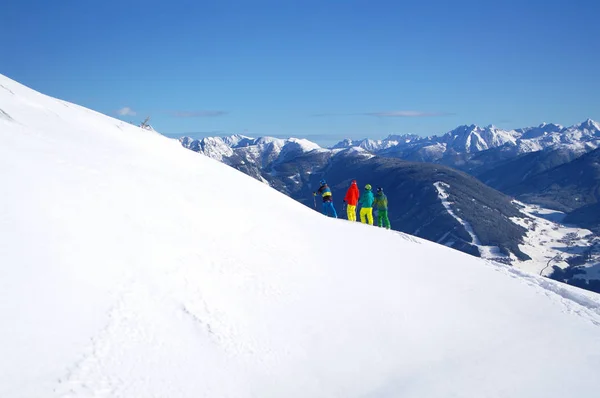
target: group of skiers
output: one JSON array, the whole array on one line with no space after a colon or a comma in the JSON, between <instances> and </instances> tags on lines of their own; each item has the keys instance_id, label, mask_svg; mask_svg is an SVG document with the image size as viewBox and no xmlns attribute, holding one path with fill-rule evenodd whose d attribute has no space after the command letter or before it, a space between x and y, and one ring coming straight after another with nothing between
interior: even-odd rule
<instances>
[{"instance_id":1,"label":"group of skiers","mask_svg":"<svg viewBox=\"0 0 600 398\"><path fill-rule=\"evenodd\" d=\"M390 230L391 227L388 215L388 200L381 187L377 188L376 194L374 195L370 184L365 185L363 193L360 193L356 180L352 180L343 201L346 207L347 213L347 219L350 221L357 221L356 214L357 206L360 205L360 221L374 226L373 208L375 208L377 215L377 225ZM323 214L337 218L337 213L333 204L332 192L324 179L322 179L318 190L312 194L315 196L318 194L322 197L323 203Z\"/></svg>"}]
</instances>

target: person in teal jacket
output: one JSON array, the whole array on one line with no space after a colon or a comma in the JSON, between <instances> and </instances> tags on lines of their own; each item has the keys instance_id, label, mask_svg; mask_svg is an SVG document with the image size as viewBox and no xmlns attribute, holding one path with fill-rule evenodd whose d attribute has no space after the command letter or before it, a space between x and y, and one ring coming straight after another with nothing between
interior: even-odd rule
<instances>
[{"instance_id":1,"label":"person in teal jacket","mask_svg":"<svg viewBox=\"0 0 600 398\"><path fill-rule=\"evenodd\" d=\"M379 187L375 196L374 202L374 206L377 211L378 226L381 227L385 226L386 230L391 228L390 222L388 216L388 201L386 196L383 191L383 188Z\"/></svg>"},{"instance_id":2,"label":"person in teal jacket","mask_svg":"<svg viewBox=\"0 0 600 398\"><path fill-rule=\"evenodd\" d=\"M373 225L373 212L372 206L373 208L374 197L371 188L372 188L370 184L366 184L363 194L361 195L358 203L361 207L360 214L360 218L362 223L366 223L368 221L368 225Z\"/></svg>"}]
</instances>

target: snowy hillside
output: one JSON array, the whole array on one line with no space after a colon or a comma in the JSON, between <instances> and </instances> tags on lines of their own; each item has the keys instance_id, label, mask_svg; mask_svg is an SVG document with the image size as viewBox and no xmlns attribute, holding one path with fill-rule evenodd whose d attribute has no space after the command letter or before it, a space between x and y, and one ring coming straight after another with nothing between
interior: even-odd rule
<instances>
[{"instance_id":1,"label":"snowy hillside","mask_svg":"<svg viewBox=\"0 0 600 398\"><path fill-rule=\"evenodd\" d=\"M0 397L329 397L596 397L600 349L600 301L599 296L482 260L430 242L386 230L325 217L230 167L182 148L179 142L69 103L44 96L0 75L0 270L0 354Z\"/></svg>"}]
</instances>

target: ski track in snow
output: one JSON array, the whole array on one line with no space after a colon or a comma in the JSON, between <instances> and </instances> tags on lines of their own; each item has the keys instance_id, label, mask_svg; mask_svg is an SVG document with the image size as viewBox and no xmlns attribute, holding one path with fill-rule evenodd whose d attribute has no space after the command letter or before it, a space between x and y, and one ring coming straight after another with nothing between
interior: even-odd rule
<instances>
[{"instance_id":1,"label":"ski track in snow","mask_svg":"<svg viewBox=\"0 0 600 398\"><path fill-rule=\"evenodd\" d=\"M584 290L573 287L560 282L527 272L506 264L487 259L484 261L497 271L518 279L530 286L534 286L542 293L561 304L565 308L566 312L573 313L586 319L596 326L600 326L600 295ZM404 233L393 231L404 239L410 242L420 244L419 238Z\"/></svg>"},{"instance_id":2,"label":"ski track in snow","mask_svg":"<svg viewBox=\"0 0 600 398\"><path fill-rule=\"evenodd\" d=\"M485 261L492 266L498 271L508 275L536 288L554 301L558 302L564 307L566 311L581 317L600 327L600 296L595 293L573 287L557 281L526 272L512 266L496 262L489 260Z\"/></svg>"},{"instance_id":3,"label":"ski track in snow","mask_svg":"<svg viewBox=\"0 0 600 398\"><path fill-rule=\"evenodd\" d=\"M449 188L448 184L441 182L437 182L433 184L438 193L438 196L448 213L460 223L465 229L472 239L471 244L477 247L481 257L484 258L489 258L508 257L502 253L498 247L494 246L484 246L475 233L472 227L468 222L464 220L453 211L451 207L451 202L448 201L449 196L445 190L445 188ZM441 242L448 235L444 235L439 242Z\"/></svg>"},{"instance_id":4,"label":"ski track in snow","mask_svg":"<svg viewBox=\"0 0 600 398\"><path fill-rule=\"evenodd\" d=\"M473 229L469 223L465 221L454 212L451 208L450 204L452 203L448 201L449 196L446 192L444 188L449 188L449 185L442 182L437 182L433 184L438 192L438 196L449 214L459 222L464 227L467 232L471 237L472 241L471 243L477 246L482 245L478 238L475 234Z\"/></svg>"}]
</instances>

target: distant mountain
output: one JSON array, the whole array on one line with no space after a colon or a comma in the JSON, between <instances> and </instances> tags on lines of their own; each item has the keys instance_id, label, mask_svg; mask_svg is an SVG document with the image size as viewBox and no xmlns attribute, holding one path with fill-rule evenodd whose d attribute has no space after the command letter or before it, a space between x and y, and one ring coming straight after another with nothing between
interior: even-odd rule
<instances>
[{"instance_id":1,"label":"distant mountain","mask_svg":"<svg viewBox=\"0 0 600 398\"><path fill-rule=\"evenodd\" d=\"M481 127L474 125L463 125L441 136L422 137L415 135L391 135L382 140L343 140L328 150L306 140L266 138L252 138L240 135L205 138L197 141L187 137L181 139L182 144L188 148L229 164L263 181L281 185L276 177L277 165L288 157L297 157L313 150L322 152L316 158L323 158L325 152L354 148L363 151L365 155L375 155L412 161L442 164L467 172L494 188L512 195L516 191L509 188L523 183L529 178L569 162L586 153L594 150L600 146L600 124L590 119L579 124L566 127L546 122L538 126L505 131L494 126ZM285 192L290 193L290 187L285 187Z\"/></svg>"},{"instance_id":2,"label":"distant mountain","mask_svg":"<svg viewBox=\"0 0 600 398\"><path fill-rule=\"evenodd\" d=\"M514 157L504 156L508 159L502 160L502 157L497 157L495 162L490 159L491 153L487 153L485 158L488 162L479 165L469 172L476 176L482 181L488 185L503 192L512 192L510 188L523 183L529 178L545 172L559 166L570 162L577 158L579 154L567 148L560 147L556 149L549 148L544 150L522 154ZM506 156L506 151L495 150L496 153L502 153ZM472 163L475 163L478 159L474 158Z\"/></svg>"},{"instance_id":3,"label":"distant mountain","mask_svg":"<svg viewBox=\"0 0 600 398\"><path fill-rule=\"evenodd\" d=\"M226 137L210 137L197 140L186 137L179 139L183 146L229 165L291 196L303 186L302 178L306 178L312 168L325 163L330 154L329 150L322 148L316 144L304 139L281 139L269 137L252 138L238 135Z\"/></svg>"},{"instance_id":4,"label":"distant mountain","mask_svg":"<svg viewBox=\"0 0 600 398\"><path fill-rule=\"evenodd\" d=\"M558 150L570 154L564 158L565 162L573 159L600 146L600 124L588 118L585 122L569 127L565 127L555 124L544 123L536 127L530 127L512 130L504 130L493 126L481 127L474 125L463 125L440 136L423 137L412 135L397 136L392 135L382 140L362 140L358 141L344 140L332 148L344 148L358 146L380 156L393 157L414 161L440 163L477 175L492 169L496 166L496 162L502 162L519 156L523 154L547 150L551 151Z\"/></svg>"},{"instance_id":5,"label":"distant mountain","mask_svg":"<svg viewBox=\"0 0 600 398\"><path fill-rule=\"evenodd\" d=\"M564 127L560 125L551 123L543 123L536 127L530 127L518 129L514 130L522 135L520 138L525 139L536 139L540 137L543 137L549 134L558 133L564 130Z\"/></svg>"},{"instance_id":6,"label":"distant mountain","mask_svg":"<svg viewBox=\"0 0 600 398\"><path fill-rule=\"evenodd\" d=\"M403 135L401 136L397 135L395 136L389 136L383 140L376 140L368 139L356 140L346 139L331 147L331 149L345 149L353 147L358 147L372 152L376 152L396 146L402 144L422 138L416 135Z\"/></svg>"},{"instance_id":7,"label":"distant mountain","mask_svg":"<svg viewBox=\"0 0 600 398\"><path fill-rule=\"evenodd\" d=\"M597 203L600 198L600 149L596 149L569 162L550 169L527 178L517 185L504 189L507 193L520 198L521 200L568 212L584 206Z\"/></svg>"},{"instance_id":8,"label":"distant mountain","mask_svg":"<svg viewBox=\"0 0 600 398\"><path fill-rule=\"evenodd\" d=\"M457 153L471 153L478 152L493 148L507 144L514 145L519 137L515 131L507 131L499 129L492 125L482 128L475 125L469 126L461 126L447 133L441 137L440 141L446 144L446 148Z\"/></svg>"}]
</instances>

